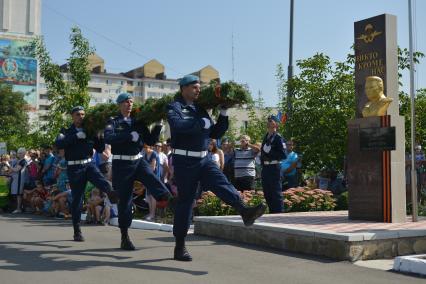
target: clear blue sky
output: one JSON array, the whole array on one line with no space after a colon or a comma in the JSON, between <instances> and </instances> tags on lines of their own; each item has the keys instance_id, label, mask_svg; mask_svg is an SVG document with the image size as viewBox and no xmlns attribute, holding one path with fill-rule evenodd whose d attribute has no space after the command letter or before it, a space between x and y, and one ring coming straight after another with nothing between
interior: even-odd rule
<instances>
[{"instance_id":1,"label":"clear blue sky","mask_svg":"<svg viewBox=\"0 0 426 284\"><path fill-rule=\"evenodd\" d=\"M278 100L275 75L276 65L282 62L286 68L288 63L289 12L290 0L267 0L263 1L237 0L217 0L213 1L185 0L180 1L170 0L149 1L145 0L42 0L42 30L49 50L55 62L62 64L69 55L70 48L68 40L71 26L77 23L96 50L99 55L105 59L107 71L115 73L124 72L142 65L149 60L155 58L165 65L167 78L177 78L197 70L209 64L215 67L219 72L223 81L232 79L231 36L234 32L235 81L248 84L254 96L260 89L268 106L275 106ZM318 52L323 52L331 57L332 61L344 60L353 42L353 22L384 13L396 15L398 22L398 46L408 47L408 0L295 0L294 60L310 57ZM426 53L426 0L412 0L416 4L417 50ZM418 67L417 77L417 87L426 87L426 63L422 62ZM404 89L408 90L408 73L404 73Z\"/></svg>"}]
</instances>

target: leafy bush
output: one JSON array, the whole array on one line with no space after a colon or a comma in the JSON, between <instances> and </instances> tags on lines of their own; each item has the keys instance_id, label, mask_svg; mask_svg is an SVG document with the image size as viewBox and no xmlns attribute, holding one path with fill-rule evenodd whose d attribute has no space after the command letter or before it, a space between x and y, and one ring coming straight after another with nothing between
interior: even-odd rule
<instances>
[{"instance_id":1,"label":"leafy bush","mask_svg":"<svg viewBox=\"0 0 426 284\"><path fill-rule=\"evenodd\" d=\"M348 191L344 192L337 197L337 202L336 200L337 205L335 209L336 210L348 210Z\"/></svg>"},{"instance_id":2,"label":"leafy bush","mask_svg":"<svg viewBox=\"0 0 426 284\"><path fill-rule=\"evenodd\" d=\"M197 202L197 206L195 209L195 215L204 216L217 216L236 215L238 214L235 209L221 201L214 193L209 191L207 192L203 192L200 199ZM244 202L251 206L256 205L264 201L263 191L245 191L240 194Z\"/></svg>"}]
</instances>

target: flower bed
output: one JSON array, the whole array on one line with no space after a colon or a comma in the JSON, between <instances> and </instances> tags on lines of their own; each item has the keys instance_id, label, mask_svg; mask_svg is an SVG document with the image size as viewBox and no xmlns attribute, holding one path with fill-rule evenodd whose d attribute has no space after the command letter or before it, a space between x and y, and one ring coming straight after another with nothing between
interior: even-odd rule
<instances>
[{"instance_id":1,"label":"flower bed","mask_svg":"<svg viewBox=\"0 0 426 284\"><path fill-rule=\"evenodd\" d=\"M336 205L336 202L331 191L324 190L299 187L300 188L292 188L284 192L284 204L285 212L323 211L330 211L334 209ZM203 193L201 197L197 202L197 206L194 211L195 215L204 216L214 216L237 215L238 213L230 206L224 203L212 192L208 191ZM241 194L242 200L251 206L256 205L262 202L266 203L262 191L256 191L245 191Z\"/></svg>"}]
</instances>

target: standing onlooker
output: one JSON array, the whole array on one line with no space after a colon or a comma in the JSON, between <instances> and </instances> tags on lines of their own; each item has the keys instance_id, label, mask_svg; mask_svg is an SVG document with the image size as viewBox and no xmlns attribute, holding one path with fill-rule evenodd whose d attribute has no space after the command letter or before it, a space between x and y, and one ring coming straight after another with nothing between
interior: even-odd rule
<instances>
[{"instance_id":1,"label":"standing onlooker","mask_svg":"<svg viewBox=\"0 0 426 284\"><path fill-rule=\"evenodd\" d=\"M160 178L160 170L159 172L160 164L159 157L157 153L153 150L151 146L145 145L144 149L145 153L144 157L148 164L150 165L152 170L156 176ZM155 219L156 208L157 204L156 200L152 195L149 188L147 186L146 195L146 199L149 206L149 213L145 218L146 221L154 221Z\"/></svg>"},{"instance_id":2,"label":"standing onlooker","mask_svg":"<svg viewBox=\"0 0 426 284\"><path fill-rule=\"evenodd\" d=\"M221 157L220 152L217 146L217 142L216 139L211 139L209 144L208 146L209 154L211 158L217 165L219 169L223 171L224 166L223 155L222 156L222 160Z\"/></svg>"},{"instance_id":3,"label":"standing onlooker","mask_svg":"<svg viewBox=\"0 0 426 284\"><path fill-rule=\"evenodd\" d=\"M247 135L242 135L240 139L241 147L234 150L234 185L239 191L250 190L254 190L254 183L256 174L255 163L255 159L260 150L258 146L250 144L250 137Z\"/></svg>"},{"instance_id":4,"label":"standing onlooker","mask_svg":"<svg viewBox=\"0 0 426 284\"><path fill-rule=\"evenodd\" d=\"M284 140L277 131L279 121L278 117L272 115L268 117L267 128L267 133L263 139L261 151L261 158L263 167L262 170L262 186L264 193L265 199L268 205L270 213L282 213L283 209L283 198L280 174L280 164L282 160L286 158Z\"/></svg>"},{"instance_id":5,"label":"standing onlooker","mask_svg":"<svg viewBox=\"0 0 426 284\"><path fill-rule=\"evenodd\" d=\"M294 150L295 144L293 140L290 140L286 142L287 156L285 160L281 162L281 175L283 179L283 190L285 190L291 188L297 187L298 183L297 171L298 155Z\"/></svg>"},{"instance_id":6,"label":"standing onlooker","mask_svg":"<svg viewBox=\"0 0 426 284\"><path fill-rule=\"evenodd\" d=\"M12 213L14 214L22 212L22 197L24 190L24 186L27 164L25 157L26 153L25 148L19 148L17 154L18 158L15 166L11 167L10 171L12 176L11 193L14 196L16 196L17 202L17 207Z\"/></svg>"},{"instance_id":7,"label":"standing onlooker","mask_svg":"<svg viewBox=\"0 0 426 284\"><path fill-rule=\"evenodd\" d=\"M42 179L45 186L48 186L56 183L54 176L55 174L55 166L54 168L55 157L52 152L52 147L50 146L46 146L43 150L45 157L42 170L41 173L42 175Z\"/></svg>"},{"instance_id":8,"label":"standing onlooker","mask_svg":"<svg viewBox=\"0 0 426 284\"><path fill-rule=\"evenodd\" d=\"M162 181L165 183L167 182L168 170L168 159L167 155L163 152L162 144L161 142L157 142L155 145L155 152L157 153L159 162L159 168L158 168L161 181Z\"/></svg>"},{"instance_id":9,"label":"standing onlooker","mask_svg":"<svg viewBox=\"0 0 426 284\"><path fill-rule=\"evenodd\" d=\"M234 163L233 157L234 159L234 154L232 145L229 140L228 138L222 140L222 142L221 147L224 154L224 167L223 171L228 180L232 182L233 184L234 174L234 167L233 163Z\"/></svg>"},{"instance_id":10,"label":"standing onlooker","mask_svg":"<svg viewBox=\"0 0 426 284\"><path fill-rule=\"evenodd\" d=\"M59 149L59 155L61 158L56 168L56 172L55 176L57 176L57 185L60 192L64 192L67 191L67 185L69 182L67 171L67 162L65 158L65 153L63 149Z\"/></svg>"},{"instance_id":11,"label":"standing onlooker","mask_svg":"<svg viewBox=\"0 0 426 284\"><path fill-rule=\"evenodd\" d=\"M38 155L37 155L36 151L32 150L29 152L30 158L27 168L28 169L29 185L30 188L34 188L36 185L36 180L38 179L39 173L40 168L39 167Z\"/></svg>"}]
</instances>

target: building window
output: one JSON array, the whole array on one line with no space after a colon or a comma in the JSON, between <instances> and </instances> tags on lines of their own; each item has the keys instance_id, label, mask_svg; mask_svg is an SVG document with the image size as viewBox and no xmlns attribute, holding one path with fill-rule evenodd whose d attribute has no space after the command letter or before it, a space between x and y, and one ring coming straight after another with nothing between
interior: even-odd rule
<instances>
[{"instance_id":1,"label":"building window","mask_svg":"<svg viewBox=\"0 0 426 284\"><path fill-rule=\"evenodd\" d=\"M162 89L164 89L164 84L160 84L159 88Z\"/></svg>"},{"instance_id":2,"label":"building window","mask_svg":"<svg viewBox=\"0 0 426 284\"><path fill-rule=\"evenodd\" d=\"M88 87L88 91L92 93L100 93L102 92L102 88Z\"/></svg>"},{"instance_id":3,"label":"building window","mask_svg":"<svg viewBox=\"0 0 426 284\"><path fill-rule=\"evenodd\" d=\"M50 106L48 105L39 105L39 110L49 110L50 108Z\"/></svg>"},{"instance_id":4,"label":"building window","mask_svg":"<svg viewBox=\"0 0 426 284\"><path fill-rule=\"evenodd\" d=\"M48 94L40 94L39 97L40 99L44 100L48 100Z\"/></svg>"},{"instance_id":5,"label":"building window","mask_svg":"<svg viewBox=\"0 0 426 284\"><path fill-rule=\"evenodd\" d=\"M106 83L107 85L111 83L110 82L107 78Z\"/></svg>"},{"instance_id":6,"label":"building window","mask_svg":"<svg viewBox=\"0 0 426 284\"><path fill-rule=\"evenodd\" d=\"M127 85L133 86L133 82L131 81L127 81Z\"/></svg>"},{"instance_id":7,"label":"building window","mask_svg":"<svg viewBox=\"0 0 426 284\"><path fill-rule=\"evenodd\" d=\"M124 85L124 81L120 81L120 84L123 85Z\"/></svg>"}]
</instances>

